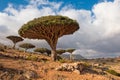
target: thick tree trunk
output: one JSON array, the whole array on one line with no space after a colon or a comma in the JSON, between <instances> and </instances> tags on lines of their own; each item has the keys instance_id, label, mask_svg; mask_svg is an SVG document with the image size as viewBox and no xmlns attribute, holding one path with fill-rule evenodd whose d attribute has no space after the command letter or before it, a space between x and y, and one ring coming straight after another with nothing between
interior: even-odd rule
<instances>
[{"instance_id":1,"label":"thick tree trunk","mask_svg":"<svg viewBox=\"0 0 120 80\"><path fill-rule=\"evenodd\" d=\"M51 59L54 61L58 60L57 59L56 47L58 38L56 35L56 37L52 37L52 39L46 40L50 46L52 50L51 51Z\"/></svg>"},{"instance_id":2,"label":"thick tree trunk","mask_svg":"<svg viewBox=\"0 0 120 80\"><path fill-rule=\"evenodd\" d=\"M57 57L56 50L52 49L51 52L51 57L53 61L56 61Z\"/></svg>"}]
</instances>

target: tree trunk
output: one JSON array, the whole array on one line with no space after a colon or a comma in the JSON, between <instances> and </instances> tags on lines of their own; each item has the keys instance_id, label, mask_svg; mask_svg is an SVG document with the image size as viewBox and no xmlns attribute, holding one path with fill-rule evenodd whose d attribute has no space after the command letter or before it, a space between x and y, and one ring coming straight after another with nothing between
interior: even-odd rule
<instances>
[{"instance_id":1,"label":"tree trunk","mask_svg":"<svg viewBox=\"0 0 120 80\"><path fill-rule=\"evenodd\" d=\"M14 42L13 49L15 49L15 45L16 45Z\"/></svg>"},{"instance_id":2,"label":"tree trunk","mask_svg":"<svg viewBox=\"0 0 120 80\"><path fill-rule=\"evenodd\" d=\"M46 40L50 46L52 50L51 51L51 59L54 61L58 60L57 59L56 47L58 38L57 36L55 37L51 38L53 39Z\"/></svg>"},{"instance_id":3,"label":"tree trunk","mask_svg":"<svg viewBox=\"0 0 120 80\"><path fill-rule=\"evenodd\" d=\"M27 51L27 47L24 51L25 54Z\"/></svg>"},{"instance_id":4,"label":"tree trunk","mask_svg":"<svg viewBox=\"0 0 120 80\"><path fill-rule=\"evenodd\" d=\"M56 51L57 50L53 49L51 51L51 57L53 61L56 61L57 57Z\"/></svg>"},{"instance_id":5,"label":"tree trunk","mask_svg":"<svg viewBox=\"0 0 120 80\"><path fill-rule=\"evenodd\" d=\"M72 60L72 53L70 53L70 60Z\"/></svg>"}]
</instances>

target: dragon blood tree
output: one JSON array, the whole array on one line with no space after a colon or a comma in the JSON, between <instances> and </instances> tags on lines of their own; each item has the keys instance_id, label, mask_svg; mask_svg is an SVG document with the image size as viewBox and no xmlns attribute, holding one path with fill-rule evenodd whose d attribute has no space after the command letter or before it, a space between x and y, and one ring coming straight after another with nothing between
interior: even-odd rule
<instances>
[{"instance_id":1,"label":"dragon blood tree","mask_svg":"<svg viewBox=\"0 0 120 80\"><path fill-rule=\"evenodd\" d=\"M30 43L23 43L18 46L25 49L24 53L25 52L28 50L28 49L36 47L32 44Z\"/></svg>"},{"instance_id":2,"label":"dragon blood tree","mask_svg":"<svg viewBox=\"0 0 120 80\"><path fill-rule=\"evenodd\" d=\"M36 52L45 53L46 52L48 56L52 53L51 52L49 49L45 48L37 48L33 51Z\"/></svg>"},{"instance_id":3,"label":"dragon blood tree","mask_svg":"<svg viewBox=\"0 0 120 80\"><path fill-rule=\"evenodd\" d=\"M6 38L11 40L14 44L13 49L15 48L16 43L21 42L19 41L23 41L24 40L20 37L18 36L14 36L10 35L12 36L7 36Z\"/></svg>"},{"instance_id":4,"label":"dragon blood tree","mask_svg":"<svg viewBox=\"0 0 120 80\"><path fill-rule=\"evenodd\" d=\"M70 53L70 59L71 61L73 57L72 54L75 50L76 49L70 48L65 51Z\"/></svg>"},{"instance_id":5,"label":"dragon blood tree","mask_svg":"<svg viewBox=\"0 0 120 80\"><path fill-rule=\"evenodd\" d=\"M56 48L57 42L59 37L62 37L64 35L72 34L79 29L79 25L76 21L64 16L56 15L58 16L46 16L38 18L33 19L35 20L30 21L22 26L19 30L18 32L20 36L25 37L23 38L36 39L45 39L48 43L50 46L52 50L51 51L51 56L52 60L54 60L55 61L57 57Z\"/></svg>"}]
</instances>

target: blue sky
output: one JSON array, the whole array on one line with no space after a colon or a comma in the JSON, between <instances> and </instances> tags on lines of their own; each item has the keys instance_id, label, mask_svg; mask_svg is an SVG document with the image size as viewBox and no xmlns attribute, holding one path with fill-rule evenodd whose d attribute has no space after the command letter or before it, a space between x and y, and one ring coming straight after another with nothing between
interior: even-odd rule
<instances>
[{"instance_id":1,"label":"blue sky","mask_svg":"<svg viewBox=\"0 0 120 80\"><path fill-rule=\"evenodd\" d=\"M65 48L63 49L69 48L73 48L77 49L76 53L78 53L85 57L89 58L102 57L111 57L120 56L120 9L120 0L0 0L0 43L2 43L8 45L12 45L13 43L9 40L5 38L6 36L13 35L18 35L18 31L21 26L29 21L42 16L53 15L61 15L69 17L69 18L77 20L80 26L80 29L72 35L65 36L61 37L58 41L57 48ZM25 42L29 42L34 44L38 47L43 47L50 48L46 41L42 40L31 40L25 39L24 43Z\"/></svg>"},{"instance_id":2,"label":"blue sky","mask_svg":"<svg viewBox=\"0 0 120 80\"><path fill-rule=\"evenodd\" d=\"M28 3L28 1L26 0L0 0L0 7L1 5L0 9L1 11L5 9L8 5L10 3L14 4L15 6L20 5L27 5Z\"/></svg>"},{"instance_id":3,"label":"blue sky","mask_svg":"<svg viewBox=\"0 0 120 80\"><path fill-rule=\"evenodd\" d=\"M62 6L69 5L70 5L74 8L79 9L85 9L89 10L92 9L93 5L104 1L105 0L50 0L48 1L55 2L63 2ZM7 7L9 3L14 4L14 6L18 7L16 6L21 5L27 5L29 1L30 0L0 0L0 11L5 10L3 9ZM109 1L114 1L112 0L106 0Z\"/></svg>"}]
</instances>

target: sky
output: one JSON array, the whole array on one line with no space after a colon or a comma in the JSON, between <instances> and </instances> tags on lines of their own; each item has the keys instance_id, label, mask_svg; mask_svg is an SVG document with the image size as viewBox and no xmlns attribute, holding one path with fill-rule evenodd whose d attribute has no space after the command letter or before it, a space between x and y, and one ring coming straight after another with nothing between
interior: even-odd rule
<instances>
[{"instance_id":1,"label":"sky","mask_svg":"<svg viewBox=\"0 0 120 80\"><path fill-rule=\"evenodd\" d=\"M75 20L79 23L80 29L77 31L72 35L67 35L60 38L59 38L57 46L57 48L65 48L63 49L69 48L73 48L78 49L73 53L80 54L86 58L92 58L111 57L115 57L120 56L120 14L120 0L0 0L0 43L2 43L8 45L13 45L11 41L5 38L6 36L13 35L18 35L18 31L21 26L29 21L42 16L53 15L60 15L67 16L70 18ZM50 48L46 41L44 40L31 40L25 39L24 43L25 42L29 42L34 44L38 47L45 47Z\"/></svg>"}]
</instances>

